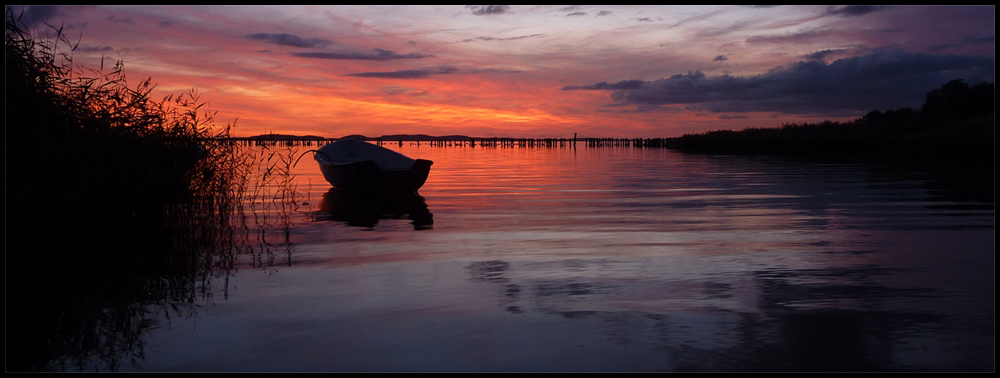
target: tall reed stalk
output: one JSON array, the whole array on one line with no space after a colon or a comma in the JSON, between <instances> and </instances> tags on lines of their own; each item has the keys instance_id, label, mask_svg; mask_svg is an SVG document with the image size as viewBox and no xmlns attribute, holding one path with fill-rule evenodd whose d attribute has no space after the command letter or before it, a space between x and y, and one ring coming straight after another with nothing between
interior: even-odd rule
<instances>
[{"instance_id":1,"label":"tall reed stalk","mask_svg":"<svg viewBox=\"0 0 1000 378\"><path fill-rule=\"evenodd\" d=\"M76 45L57 27L53 38L36 38L10 7L5 7L5 137L6 203L7 371L118 369L122 361L142 362L145 332L158 326L155 318L193 315L199 301L218 293L228 295L229 279L242 253L269 265L275 243L262 235L257 246L248 242L249 218L258 198L272 197L271 207L296 194L289 180L287 161L279 154L257 156L228 139L235 124L218 125L196 90L155 100L150 77L133 86L127 82L123 61L116 62L108 69L87 69L72 62ZM290 218L285 215L282 243L290 257ZM252 169L264 169L257 177L261 182L248 182ZM256 230L276 226L268 221L256 221Z\"/></svg>"}]
</instances>

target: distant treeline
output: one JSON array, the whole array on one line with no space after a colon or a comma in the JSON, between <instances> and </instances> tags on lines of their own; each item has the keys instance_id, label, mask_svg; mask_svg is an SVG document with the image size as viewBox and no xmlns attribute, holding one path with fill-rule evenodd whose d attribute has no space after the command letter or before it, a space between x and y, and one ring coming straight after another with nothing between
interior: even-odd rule
<instances>
[{"instance_id":1,"label":"distant treeline","mask_svg":"<svg viewBox=\"0 0 1000 378\"><path fill-rule=\"evenodd\" d=\"M665 147L686 152L698 152L823 157L845 157L865 159L929 162L953 162L992 165L995 145L994 83L983 83L971 86L960 80L955 80L927 93L924 105L920 109L904 108L872 111L860 118L847 122L826 121L818 123L784 124L778 128L747 128L739 131L723 130L665 139Z\"/></svg>"}]
</instances>

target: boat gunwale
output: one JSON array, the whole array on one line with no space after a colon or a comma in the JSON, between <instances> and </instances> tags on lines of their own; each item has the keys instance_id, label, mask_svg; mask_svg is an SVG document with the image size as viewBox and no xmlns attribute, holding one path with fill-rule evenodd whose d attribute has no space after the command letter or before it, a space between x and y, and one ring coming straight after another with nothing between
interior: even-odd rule
<instances>
[{"instance_id":1,"label":"boat gunwale","mask_svg":"<svg viewBox=\"0 0 1000 378\"><path fill-rule=\"evenodd\" d=\"M409 161L409 166L405 168L382 168L375 159L348 160L336 161L330 158L328 154L321 151L337 142L330 143L315 150L314 158L319 164L336 166L340 166L359 163L367 161L373 161L379 170L388 172L395 171L408 171L413 169L413 165L418 160L427 160L425 159L415 159L393 150L386 148L382 146L362 141L364 143L374 146L398 156Z\"/></svg>"}]
</instances>

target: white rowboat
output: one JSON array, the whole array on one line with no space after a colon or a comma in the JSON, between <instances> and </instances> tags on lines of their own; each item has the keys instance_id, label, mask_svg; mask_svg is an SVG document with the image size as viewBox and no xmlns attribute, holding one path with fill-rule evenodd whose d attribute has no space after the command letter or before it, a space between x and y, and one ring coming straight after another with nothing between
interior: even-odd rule
<instances>
[{"instance_id":1,"label":"white rowboat","mask_svg":"<svg viewBox=\"0 0 1000 378\"><path fill-rule=\"evenodd\" d=\"M423 159L413 159L391 150L361 140L345 138L329 144L317 150L314 156L319 165L324 178L334 187L353 192L366 193L414 193L424 184L428 176L432 161Z\"/></svg>"}]
</instances>

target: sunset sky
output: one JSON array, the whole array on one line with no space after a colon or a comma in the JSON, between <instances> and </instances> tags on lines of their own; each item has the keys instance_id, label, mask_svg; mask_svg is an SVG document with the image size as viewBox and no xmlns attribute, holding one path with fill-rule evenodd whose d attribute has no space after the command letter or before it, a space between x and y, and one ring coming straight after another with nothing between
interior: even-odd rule
<instances>
[{"instance_id":1,"label":"sunset sky","mask_svg":"<svg viewBox=\"0 0 1000 378\"><path fill-rule=\"evenodd\" d=\"M874 109L920 107L927 92L955 78L972 84L995 81L995 6L984 6L565 6L117 6L11 6L16 14L23 11L22 21L40 36L59 26L80 45L73 53L74 62L93 69L122 59L130 84L151 77L159 97L196 88L221 123L237 121L234 134L246 136L269 132L321 136L408 134L532 137L667 137L708 130L779 126L783 123L854 119Z\"/></svg>"}]
</instances>

